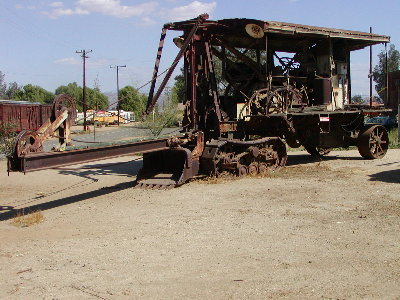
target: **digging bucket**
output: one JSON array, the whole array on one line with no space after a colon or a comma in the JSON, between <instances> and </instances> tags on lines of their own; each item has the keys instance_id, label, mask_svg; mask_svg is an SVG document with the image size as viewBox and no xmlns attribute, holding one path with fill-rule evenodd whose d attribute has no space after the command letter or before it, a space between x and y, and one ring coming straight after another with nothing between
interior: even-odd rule
<instances>
[{"instance_id":1,"label":"digging bucket","mask_svg":"<svg viewBox=\"0 0 400 300\"><path fill-rule=\"evenodd\" d=\"M143 154L143 166L137 175L136 186L145 188L164 189L172 188L181 185L198 173L199 167L199 159L192 159L192 154L190 150L186 148L174 148L172 149L157 151Z\"/></svg>"}]
</instances>

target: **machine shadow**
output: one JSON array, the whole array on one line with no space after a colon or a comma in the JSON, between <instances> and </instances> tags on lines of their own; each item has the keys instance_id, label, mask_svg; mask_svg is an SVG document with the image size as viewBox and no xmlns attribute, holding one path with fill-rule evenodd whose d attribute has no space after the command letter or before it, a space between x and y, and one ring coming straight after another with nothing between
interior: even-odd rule
<instances>
[{"instance_id":1,"label":"machine shadow","mask_svg":"<svg viewBox=\"0 0 400 300\"><path fill-rule=\"evenodd\" d=\"M113 186L102 187L95 190L54 200L29 206L26 206L22 208L16 208L13 206L0 206L0 221L3 221L11 219L20 214L28 214L32 212L40 210L42 211L74 203L109 194L115 192L131 188L135 186L133 179L132 181L120 183ZM99 181L95 176L107 175L135 177L142 166L142 159L132 161L113 163L88 164L78 168L62 168L64 167L56 168L59 170L59 174L64 175L73 175L88 179L94 182ZM33 202L36 199L32 199Z\"/></svg>"},{"instance_id":2,"label":"machine shadow","mask_svg":"<svg viewBox=\"0 0 400 300\"><path fill-rule=\"evenodd\" d=\"M83 193L54 200L17 209L12 206L0 206L0 211L6 211L0 214L0 221L4 221L13 218L17 215L22 213L27 214L39 210L43 211L62 206L113 193L114 192L131 188L135 186L134 180L117 184L113 186L102 187L96 190ZM73 175L94 181L99 181L95 176L107 175L135 177L138 173L143 163L141 158L136 160L114 163L85 164L81 167L75 168L71 168L61 167L57 169L61 175ZM316 158L306 153L302 154L295 154L291 155L289 154L287 166L291 166L303 164L309 164L326 160L361 160L364 158L358 157L347 157L345 158L331 155L320 158ZM398 183L400 182L400 170L395 171L387 171L371 175L371 180Z\"/></svg>"},{"instance_id":3,"label":"machine shadow","mask_svg":"<svg viewBox=\"0 0 400 300\"><path fill-rule=\"evenodd\" d=\"M59 170L59 174L64 175L71 175L78 176L83 178L97 181L96 176L107 175L121 176L130 177L136 177L143 164L142 159L137 159L131 161L112 163L86 164L84 166L77 168L60 167L55 169Z\"/></svg>"},{"instance_id":4,"label":"machine shadow","mask_svg":"<svg viewBox=\"0 0 400 300\"><path fill-rule=\"evenodd\" d=\"M331 154L319 158L315 157L312 156L305 152L303 153L305 154L290 154L290 151L288 154L288 159L286 165L287 166L291 166L305 164L309 164L317 162L325 161L338 160L363 160L364 158L356 156L350 157L341 157Z\"/></svg>"},{"instance_id":5,"label":"machine shadow","mask_svg":"<svg viewBox=\"0 0 400 300\"><path fill-rule=\"evenodd\" d=\"M105 195L113 193L119 191L131 188L134 186L133 182L124 182L113 186L103 187L96 190L83 193L76 195L70 196L47 202L33 205L22 208L16 209L12 206L2 207L8 210L8 211L0 214L0 221L4 221L13 218L19 214L28 214L28 213L40 210L43 211L62 206L78 202Z\"/></svg>"},{"instance_id":6,"label":"machine shadow","mask_svg":"<svg viewBox=\"0 0 400 300\"><path fill-rule=\"evenodd\" d=\"M384 171L369 175L370 177L369 181L378 181L388 183L400 183L400 169L396 169L398 170L392 170Z\"/></svg>"}]
</instances>

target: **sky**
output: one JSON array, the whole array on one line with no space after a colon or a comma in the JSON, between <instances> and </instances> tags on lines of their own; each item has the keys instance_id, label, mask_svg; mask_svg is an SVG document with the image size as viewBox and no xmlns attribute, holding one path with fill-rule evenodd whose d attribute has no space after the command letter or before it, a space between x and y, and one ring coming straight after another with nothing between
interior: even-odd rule
<instances>
[{"instance_id":1,"label":"sky","mask_svg":"<svg viewBox=\"0 0 400 300\"><path fill-rule=\"evenodd\" d=\"M109 66L127 65L119 70L119 86L131 85L139 87L151 79L162 26L166 23L193 18L202 13L208 13L213 20L228 18L248 18L288 22L309 25L338 28L368 32L371 25L374 33L389 35L393 44L400 50L400 25L398 19L400 8L400 0L338 0L334 1L320 0L254 0L248 1L216 0L212 1L160 0L143 1L127 0L0 0L0 69L5 75L6 82L16 82L20 85L31 84L40 86L52 92L59 86L74 82L82 86L82 58L75 51L92 50L87 60L86 81L88 87L99 86L102 92L116 92L116 69ZM369 49L352 52L352 94L369 95ZM179 49L171 42L177 32L168 32L160 70L168 68ZM377 64L377 54L384 49L384 45L375 45L373 49L373 64ZM146 93L147 87L140 91Z\"/></svg>"}]
</instances>

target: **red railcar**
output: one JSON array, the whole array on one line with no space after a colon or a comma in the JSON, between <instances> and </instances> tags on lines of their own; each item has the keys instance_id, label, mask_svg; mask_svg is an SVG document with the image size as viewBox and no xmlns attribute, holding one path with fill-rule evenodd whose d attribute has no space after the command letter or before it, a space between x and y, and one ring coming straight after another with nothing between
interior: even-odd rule
<instances>
[{"instance_id":1,"label":"red railcar","mask_svg":"<svg viewBox=\"0 0 400 300\"><path fill-rule=\"evenodd\" d=\"M44 122L50 118L52 111L52 104L43 104L24 101L0 100L0 123L12 125L12 131L18 132L24 130L37 130Z\"/></svg>"}]
</instances>

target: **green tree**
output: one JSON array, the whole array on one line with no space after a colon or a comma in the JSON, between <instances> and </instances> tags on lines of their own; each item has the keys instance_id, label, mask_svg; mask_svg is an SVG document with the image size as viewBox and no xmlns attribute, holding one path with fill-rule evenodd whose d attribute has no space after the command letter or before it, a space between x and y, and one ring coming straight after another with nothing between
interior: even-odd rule
<instances>
[{"instance_id":1,"label":"green tree","mask_svg":"<svg viewBox=\"0 0 400 300\"><path fill-rule=\"evenodd\" d=\"M74 83L69 83L69 84L65 86L65 85L60 86L55 90L55 94L57 95L62 94L67 94L72 97L78 100L82 97L82 91L83 91L82 87L78 86L76 82L72 82Z\"/></svg>"},{"instance_id":2,"label":"green tree","mask_svg":"<svg viewBox=\"0 0 400 300\"><path fill-rule=\"evenodd\" d=\"M6 85L5 81L5 77L4 72L3 74L0 70L0 99L2 99L6 98L7 83Z\"/></svg>"},{"instance_id":3,"label":"green tree","mask_svg":"<svg viewBox=\"0 0 400 300\"><path fill-rule=\"evenodd\" d=\"M67 85L59 86L55 91L56 96L57 95L62 94L66 94L73 98L74 99L76 108L80 111L82 111L82 99L83 91L82 87L78 86L76 82L72 82L74 83L70 83Z\"/></svg>"},{"instance_id":4,"label":"green tree","mask_svg":"<svg viewBox=\"0 0 400 300\"><path fill-rule=\"evenodd\" d=\"M362 96L360 95L355 95L351 97L351 103L354 104L361 104L365 103L365 102Z\"/></svg>"},{"instance_id":5,"label":"green tree","mask_svg":"<svg viewBox=\"0 0 400 300\"><path fill-rule=\"evenodd\" d=\"M184 103L185 99L185 88L184 73L183 75L184 70L185 69L181 68L181 74L177 75L174 79L175 79L175 83L173 87L172 88L172 94L178 103Z\"/></svg>"},{"instance_id":6,"label":"green tree","mask_svg":"<svg viewBox=\"0 0 400 300\"><path fill-rule=\"evenodd\" d=\"M7 99L16 99L17 95L21 92L21 88L16 82L12 82L11 84L10 82L7 88L6 93Z\"/></svg>"},{"instance_id":7,"label":"green tree","mask_svg":"<svg viewBox=\"0 0 400 300\"><path fill-rule=\"evenodd\" d=\"M170 92L170 88L165 89L163 105L162 117L163 121L164 119L165 127L172 127L177 126L177 125L182 118L182 112L178 112L178 102L173 93Z\"/></svg>"},{"instance_id":8,"label":"green tree","mask_svg":"<svg viewBox=\"0 0 400 300\"><path fill-rule=\"evenodd\" d=\"M90 89L92 88L86 88L87 109L99 110L103 110L108 108L109 104L108 101L108 97L102 93L101 92L98 88Z\"/></svg>"},{"instance_id":9,"label":"green tree","mask_svg":"<svg viewBox=\"0 0 400 300\"><path fill-rule=\"evenodd\" d=\"M108 106L108 99L97 87L93 89L89 88L86 88L86 105L87 109L91 109L95 110L102 109L106 109ZM72 97L75 101L75 105L79 112L83 110L83 88L79 86L76 82L75 82L62 86L58 87L55 92L56 95L63 94L67 94Z\"/></svg>"},{"instance_id":10,"label":"green tree","mask_svg":"<svg viewBox=\"0 0 400 300\"><path fill-rule=\"evenodd\" d=\"M127 111L131 111L135 112L136 116L141 116L145 110L147 99L146 95L140 93L132 86L125 86L124 88L120 89L119 94L120 109Z\"/></svg>"},{"instance_id":11,"label":"green tree","mask_svg":"<svg viewBox=\"0 0 400 300\"><path fill-rule=\"evenodd\" d=\"M385 98L386 90L385 91L386 71L386 54L383 49L378 55L379 60L378 64L374 67L373 74L373 78L376 84L375 88L380 97L383 99ZM388 52L387 67L388 72L396 71L400 69L400 51L396 50L394 45L390 44Z\"/></svg>"},{"instance_id":12,"label":"green tree","mask_svg":"<svg viewBox=\"0 0 400 300\"><path fill-rule=\"evenodd\" d=\"M16 93L14 98L18 100L22 100L26 101L42 103L52 103L54 99L54 94L38 86L30 84L28 84L24 86L19 90Z\"/></svg>"}]
</instances>

